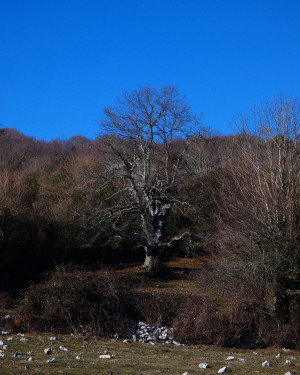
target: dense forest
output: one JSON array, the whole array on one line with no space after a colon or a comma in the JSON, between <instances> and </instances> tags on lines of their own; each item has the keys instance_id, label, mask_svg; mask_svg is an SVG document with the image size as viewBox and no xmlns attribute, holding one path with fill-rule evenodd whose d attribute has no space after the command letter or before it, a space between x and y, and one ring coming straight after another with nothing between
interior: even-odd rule
<instances>
[{"instance_id":1,"label":"dense forest","mask_svg":"<svg viewBox=\"0 0 300 375\"><path fill-rule=\"evenodd\" d=\"M66 140L41 141L24 135L14 129L0 128L0 295L13 301L33 288L32 283L39 285L53 282L53 274L64 267L83 273L91 273L105 267L117 268L122 264L137 262L150 271L158 271L165 259L175 256L195 258L210 257L215 265L197 275L200 289L215 287L223 292L236 308L235 314L243 316L244 324L239 337L258 330L255 325L262 316L275 326L296 333L300 324L300 103L290 98L281 98L254 108L248 118L241 116L235 119L238 129L235 135L221 136L209 129L201 126L201 119L194 115L176 89L168 87L160 90L145 88L124 96L115 106L106 108L100 124L98 138L91 140L79 135ZM294 345L299 345L299 339L294 335ZM205 341L216 343L214 337Z\"/></svg>"}]
</instances>

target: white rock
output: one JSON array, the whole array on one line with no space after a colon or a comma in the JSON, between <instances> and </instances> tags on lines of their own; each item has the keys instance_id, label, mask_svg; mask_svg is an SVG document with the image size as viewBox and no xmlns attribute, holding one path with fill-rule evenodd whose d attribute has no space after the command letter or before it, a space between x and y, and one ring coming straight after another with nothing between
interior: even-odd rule
<instances>
[{"instance_id":1,"label":"white rock","mask_svg":"<svg viewBox=\"0 0 300 375\"><path fill-rule=\"evenodd\" d=\"M185 372L181 375L189 375L189 373L187 372Z\"/></svg>"},{"instance_id":2,"label":"white rock","mask_svg":"<svg viewBox=\"0 0 300 375\"><path fill-rule=\"evenodd\" d=\"M290 352L290 349L284 348L281 349L286 352Z\"/></svg>"},{"instance_id":3,"label":"white rock","mask_svg":"<svg viewBox=\"0 0 300 375\"><path fill-rule=\"evenodd\" d=\"M282 358L281 352L280 354L279 352L276 356L276 358L279 358L277 359Z\"/></svg>"},{"instance_id":4,"label":"white rock","mask_svg":"<svg viewBox=\"0 0 300 375\"><path fill-rule=\"evenodd\" d=\"M98 357L101 359L112 359L116 356L109 354L103 354Z\"/></svg>"},{"instance_id":5,"label":"white rock","mask_svg":"<svg viewBox=\"0 0 300 375\"><path fill-rule=\"evenodd\" d=\"M2 351L0 354L0 357L4 358L2 357L4 357L4 353Z\"/></svg>"},{"instance_id":6,"label":"white rock","mask_svg":"<svg viewBox=\"0 0 300 375\"><path fill-rule=\"evenodd\" d=\"M9 337L8 339L7 337L7 341L9 341L13 340L13 337Z\"/></svg>"},{"instance_id":7,"label":"white rock","mask_svg":"<svg viewBox=\"0 0 300 375\"><path fill-rule=\"evenodd\" d=\"M26 352L26 355L31 356L32 356L32 352L30 351L31 352Z\"/></svg>"},{"instance_id":8,"label":"white rock","mask_svg":"<svg viewBox=\"0 0 300 375\"><path fill-rule=\"evenodd\" d=\"M62 352L63 351L67 352L70 351L66 348L60 345L59 348Z\"/></svg>"},{"instance_id":9,"label":"white rock","mask_svg":"<svg viewBox=\"0 0 300 375\"><path fill-rule=\"evenodd\" d=\"M26 342L29 340L26 338L22 337L20 340L20 342Z\"/></svg>"},{"instance_id":10,"label":"white rock","mask_svg":"<svg viewBox=\"0 0 300 375\"><path fill-rule=\"evenodd\" d=\"M294 375L289 371L284 374L285 375Z\"/></svg>"},{"instance_id":11,"label":"white rock","mask_svg":"<svg viewBox=\"0 0 300 375\"><path fill-rule=\"evenodd\" d=\"M9 349L10 345L6 344L7 345L3 345L3 348L4 350Z\"/></svg>"},{"instance_id":12,"label":"white rock","mask_svg":"<svg viewBox=\"0 0 300 375\"><path fill-rule=\"evenodd\" d=\"M253 355L257 356L259 354L257 352L253 352Z\"/></svg>"},{"instance_id":13,"label":"white rock","mask_svg":"<svg viewBox=\"0 0 300 375\"><path fill-rule=\"evenodd\" d=\"M223 367L218 370L218 374L226 373L227 371L227 367Z\"/></svg>"},{"instance_id":14,"label":"white rock","mask_svg":"<svg viewBox=\"0 0 300 375\"><path fill-rule=\"evenodd\" d=\"M181 346L181 344L179 342L175 341L173 341L173 344L177 346Z\"/></svg>"},{"instance_id":15,"label":"white rock","mask_svg":"<svg viewBox=\"0 0 300 375\"><path fill-rule=\"evenodd\" d=\"M245 359L243 358L239 358L239 361L244 363L245 361Z\"/></svg>"},{"instance_id":16,"label":"white rock","mask_svg":"<svg viewBox=\"0 0 300 375\"><path fill-rule=\"evenodd\" d=\"M76 356L75 358L76 360L80 360L81 359L80 356Z\"/></svg>"},{"instance_id":17,"label":"white rock","mask_svg":"<svg viewBox=\"0 0 300 375\"><path fill-rule=\"evenodd\" d=\"M0 340L0 346L3 346L3 341Z\"/></svg>"},{"instance_id":18,"label":"white rock","mask_svg":"<svg viewBox=\"0 0 300 375\"><path fill-rule=\"evenodd\" d=\"M52 341L56 341L58 339L55 337L50 337L49 340Z\"/></svg>"},{"instance_id":19,"label":"white rock","mask_svg":"<svg viewBox=\"0 0 300 375\"><path fill-rule=\"evenodd\" d=\"M28 360L30 362L34 359L31 357L29 357Z\"/></svg>"},{"instance_id":20,"label":"white rock","mask_svg":"<svg viewBox=\"0 0 300 375\"><path fill-rule=\"evenodd\" d=\"M264 361L262 364L263 367L267 367L271 365L270 364L268 361Z\"/></svg>"},{"instance_id":21,"label":"white rock","mask_svg":"<svg viewBox=\"0 0 300 375\"><path fill-rule=\"evenodd\" d=\"M211 367L206 363L200 363L199 366L199 368L204 369Z\"/></svg>"},{"instance_id":22,"label":"white rock","mask_svg":"<svg viewBox=\"0 0 300 375\"><path fill-rule=\"evenodd\" d=\"M50 355L52 353L52 349L50 348L46 348L45 350L44 348L44 353L48 355Z\"/></svg>"},{"instance_id":23,"label":"white rock","mask_svg":"<svg viewBox=\"0 0 300 375\"><path fill-rule=\"evenodd\" d=\"M288 365L291 365L292 364L291 360L288 359L284 362Z\"/></svg>"},{"instance_id":24,"label":"white rock","mask_svg":"<svg viewBox=\"0 0 300 375\"><path fill-rule=\"evenodd\" d=\"M25 335L26 334L18 333L17 336L21 336L24 337Z\"/></svg>"},{"instance_id":25,"label":"white rock","mask_svg":"<svg viewBox=\"0 0 300 375\"><path fill-rule=\"evenodd\" d=\"M228 356L226 360L229 361L233 360L236 358L232 356Z\"/></svg>"},{"instance_id":26,"label":"white rock","mask_svg":"<svg viewBox=\"0 0 300 375\"><path fill-rule=\"evenodd\" d=\"M56 362L55 358L52 358L48 360L47 359L46 363L56 363Z\"/></svg>"},{"instance_id":27,"label":"white rock","mask_svg":"<svg viewBox=\"0 0 300 375\"><path fill-rule=\"evenodd\" d=\"M20 355L20 354L21 353L17 352L12 356L17 357L21 356Z\"/></svg>"},{"instance_id":28,"label":"white rock","mask_svg":"<svg viewBox=\"0 0 300 375\"><path fill-rule=\"evenodd\" d=\"M29 370L29 366L27 365L25 365L25 371L28 370Z\"/></svg>"}]
</instances>

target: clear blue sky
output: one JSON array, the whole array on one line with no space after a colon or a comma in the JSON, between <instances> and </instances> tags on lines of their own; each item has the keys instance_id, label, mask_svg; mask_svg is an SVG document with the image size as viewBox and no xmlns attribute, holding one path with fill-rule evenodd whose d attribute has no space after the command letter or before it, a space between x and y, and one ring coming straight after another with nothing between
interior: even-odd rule
<instances>
[{"instance_id":1,"label":"clear blue sky","mask_svg":"<svg viewBox=\"0 0 300 375\"><path fill-rule=\"evenodd\" d=\"M195 112L204 112L204 125L214 127L224 134L232 132L229 125L233 112L245 112L253 105L280 95L289 95L299 98L300 82L300 0L76 0L0 0L0 123L5 127L13 127L27 135L31 135L39 139L67 138L79 134L94 138L99 130L96 122L102 115L103 107L115 103L115 98L125 89L130 91L142 86L176 85L185 96Z\"/></svg>"}]
</instances>

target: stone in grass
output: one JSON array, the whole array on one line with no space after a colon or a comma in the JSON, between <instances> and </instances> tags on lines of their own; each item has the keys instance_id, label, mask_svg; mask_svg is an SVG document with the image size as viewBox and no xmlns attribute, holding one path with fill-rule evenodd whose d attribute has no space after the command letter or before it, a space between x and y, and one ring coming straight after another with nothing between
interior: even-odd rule
<instances>
[{"instance_id":1,"label":"stone in grass","mask_svg":"<svg viewBox=\"0 0 300 375\"><path fill-rule=\"evenodd\" d=\"M4 353L2 352L0 352L0 357L4 358L2 357L4 357Z\"/></svg>"},{"instance_id":2,"label":"stone in grass","mask_svg":"<svg viewBox=\"0 0 300 375\"><path fill-rule=\"evenodd\" d=\"M77 355L75 358L76 360L80 360L81 359L80 356Z\"/></svg>"},{"instance_id":3,"label":"stone in grass","mask_svg":"<svg viewBox=\"0 0 300 375\"><path fill-rule=\"evenodd\" d=\"M280 354L279 352L276 356L277 360L278 359L282 358L281 352Z\"/></svg>"},{"instance_id":4,"label":"stone in grass","mask_svg":"<svg viewBox=\"0 0 300 375\"><path fill-rule=\"evenodd\" d=\"M17 352L12 356L17 357L21 356L20 355L20 354L21 353Z\"/></svg>"},{"instance_id":5,"label":"stone in grass","mask_svg":"<svg viewBox=\"0 0 300 375\"><path fill-rule=\"evenodd\" d=\"M31 357L29 357L28 360L30 362L34 359Z\"/></svg>"},{"instance_id":6,"label":"stone in grass","mask_svg":"<svg viewBox=\"0 0 300 375\"><path fill-rule=\"evenodd\" d=\"M44 348L44 353L48 355L50 355L52 353L52 349L50 348L46 348L45 350Z\"/></svg>"},{"instance_id":7,"label":"stone in grass","mask_svg":"<svg viewBox=\"0 0 300 375\"><path fill-rule=\"evenodd\" d=\"M0 340L0 346L3 346L3 341Z\"/></svg>"},{"instance_id":8,"label":"stone in grass","mask_svg":"<svg viewBox=\"0 0 300 375\"><path fill-rule=\"evenodd\" d=\"M181 375L189 375L189 373L187 372L185 372Z\"/></svg>"},{"instance_id":9,"label":"stone in grass","mask_svg":"<svg viewBox=\"0 0 300 375\"><path fill-rule=\"evenodd\" d=\"M25 371L29 370L29 366L27 365L25 365Z\"/></svg>"},{"instance_id":10,"label":"stone in grass","mask_svg":"<svg viewBox=\"0 0 300 375\"><path fill-rule=\"evenodd\" d=\"M56 341L58 339L55 337L50 337L49 340L52 341Z\"/></svg>"},{"instance_id":11,"label":"stone in grass","mask_svg":"<svg viewBox=\"0 0 300 375\"><path fill-rule=\"evenodd\" d=\"M264 361L262 364L263 367L269 367L270 365L271 364L267 361Z\"/></svg>"},{"instance_id":12,"label":"stone in grass","mask_svg":"<svg viewBox=\"0 0 300 375\"><path fill-rule=\"evenodd\" d=\"M210 364L204 363L200 363L199 366L199 368L204 369L211 367L208 365Z\"/></svg>"},{"instance_id":13,"label":"stone in grass","mask_svg":"<svg viewBox=\"0 0 300 375\"><path fill-rule=\"evenodd\" d=\"M285 375L292 375L294 374L289 371L284 374Z\"/></svg>"},{"instance_id":14,"label":"stone in grass","mask_svg":"<svg viewBox=\"0 0 300 375\"><path fill-rule=\"evenodd\" d=\"M218 370L218 374L226 373L228 371L227 367L223 367Z\"/></svg>"},{"instance_id":15,"label":"stone in grass","mask_svg":"<svg viewBox=\"0 0 300 375\"><path fill-rule=\"evenodd\" d=\"M70 351L66 348L60 345L59 348L62 352L63 351L67 352Z\"/></svg>"},{"instance_id":16,"label":"stone in grass","mask_svg":"<svg viewBox=\"0 0 300 375\"><path fill-rule=\"evenodd\" d=\"M23 337L20 339L20 342L26 342L29 340L27 338Z\"/></svg>"},{"instance_id":17,"label":"stone in grass","mask_svg":"<svg viewBox=\"0 0 300 375\"><path fill-rule=\"evenodd\" d=\"M3 349L5 350L10 348L10 345L6 344L7 345L3 345Z\"/></svg>"},{"instance_id":18,"label":"stone in grass","mask_svg":"<svg viewBox=\"0 0 300 375\"><path fill-rule=\"evenodd\" d=\"M47 359L46 363L56 363L56 362L55 358L52 358L48 360Z\"/></svg>"},{"instance_id":19,"label":"stone in grass","mask_svg":"<svg viewBox=\"0 0 300 375\"><path fill-rule=\"evenodd\" d=\"M292 365L292 361L288 359L285 361L286 365Z\"/></svg>"},{"instance_id":20,"label":"stone in grass","mask_svg":"<svg viewBox=\"0 0 300 375\"><path fill-rule=\"evenodd\" d=\"M111 354L103 354L98 357L101 359L111 359L115 358L115 356Z\"/></svg>"},{"instance_id":21,"label":"stone in grass","mask_svg":"<svg viewBox=\"0 0 300 375\"><path fill-rule=\"evenodd\" d=\"M232 356L228 356L226 360L229 361L233 360L236 358Z\"/></svg>"}]
</instances>

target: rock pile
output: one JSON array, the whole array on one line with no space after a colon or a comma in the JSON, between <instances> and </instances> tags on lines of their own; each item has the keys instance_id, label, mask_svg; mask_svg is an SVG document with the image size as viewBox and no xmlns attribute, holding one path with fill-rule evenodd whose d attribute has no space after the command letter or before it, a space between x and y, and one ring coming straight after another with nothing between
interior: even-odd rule
<instances>
[{"instance_id":1,"label":"rock pile","mask_svg":"<svg viewBox=\"0 0 300 375\"><path fill-rule=\"evenodd\" d=\"M126 335L126 339L122 342L126 343L139 342L144 343L148 343L157 344L155 343L181 345L174 340L174 333L172 328L162 327L157 327L149 325L143 322L131 322L129 330Z\"/></svg>"}]
</instances>

